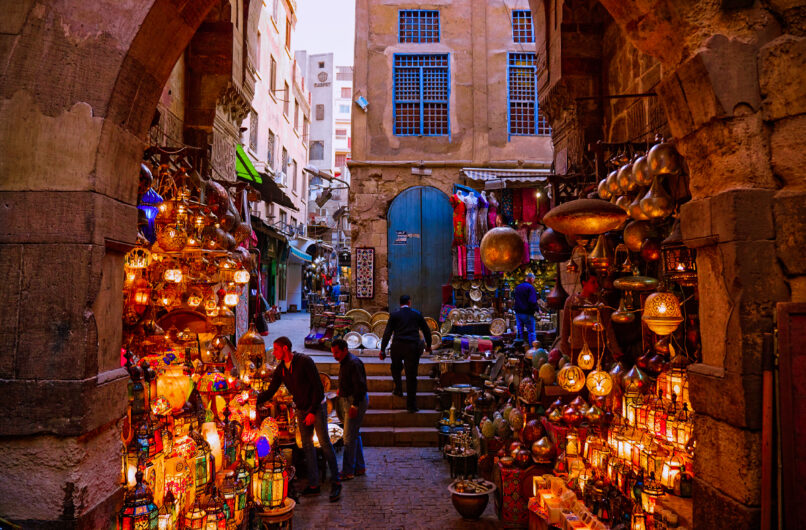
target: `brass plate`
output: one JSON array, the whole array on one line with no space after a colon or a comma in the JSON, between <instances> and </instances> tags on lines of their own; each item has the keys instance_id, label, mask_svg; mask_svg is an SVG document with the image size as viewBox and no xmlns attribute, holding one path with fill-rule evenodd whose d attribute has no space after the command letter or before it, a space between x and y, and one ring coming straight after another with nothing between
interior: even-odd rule
<instances>
[{"instance_id":1,"label":"brass plate","mask_svg":"<svg viewBox=\"0 0 806 530\"><path fill-rule=\"evenodd\" d=\"M390 315L388 312L384 311L379 311L372 315L371 319L370 320L370 324L374 327L375 324L379 321L384 320L382 321L386 321L388 320Z\"/></svg>"},{"instance_id":2,"label":"brass plate","mask_svg":"<svg viewBox=\"0 0 806 530\"><path fill-rule=\"evenodd\" d=\"M436 331L440 328L436 320L430 317L425 317L425 320L428 326L431 331Z\"/></svg>"}]
</instances>

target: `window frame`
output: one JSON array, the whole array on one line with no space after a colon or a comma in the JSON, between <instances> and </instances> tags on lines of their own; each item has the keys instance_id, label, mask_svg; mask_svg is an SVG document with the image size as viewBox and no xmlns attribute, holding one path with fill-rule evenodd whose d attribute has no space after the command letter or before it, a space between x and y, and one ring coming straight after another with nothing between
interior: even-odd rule
<instances>
[{"instance_id":1,"label":"window frame","mask_svg":"<svg viewBox=\"0 0 806 530\"><path fill-rule=\"evenodd\" d=\"M315 117L315 121L323 121L325 118L325 105L323 104L316 104L314 110Z\"/></svg>"},{"instance_id":2,"label":"window frame","mask_svg":"<svg viewBox=\"0 0 806 530\"><path fill-rule=\"evenodd\" d=\"M309 160L314 161L324 160L324 140L312 140L309 145ZM321 156L316 158L313 156L315 148L321 149Z\"/></svg>"},{"instance_id":3,"label":"window frame","mask_svg":"<svg viewBox=\"0 0 806 530\"><path fill-rule=\"evenodd\" d=\"M451 90L451 61L450 53L395 53L393 59L393 66L392 70L393 80L393 136L417 136L434 137L447 136L450 140L451 136L450 102ZM446 65L446 95L444 100L424 100L423 70L428 66L418 66L419 70L419 101L397 99L397 72L398 68L416 68L411 66L398 66L398 59L407 57L418 57L422 58L431 57L444 57ZM404 133L398 132L397 121L397 107L399 103L416 103L419 102L420 120L419 128L417 133ZM445 133L435 134L424 134L425 126L424 110L426 104L444 104L446 108L447 129Z\"/></svg>"},{"instance_id":4,"label":"window frame","mask_svg":"<svg viewBox=\"0 0 806 530\"><path fill-rule=\"evenodd\" d=\"M268 129L267 148L267 164L273 171L274 167L274 153L275 149L276 137L275 133L270 129Z\"/></svg>"},{"instance_id":5,"label":"window frame","mask_svg":"<svg viewBox=\"0 0 806 530\"><path fill-rule=\"evenodd\" d=\"M517 9L511 11L511 18L512 38L514 43L532 44L535 43L535 37L534 24L530 9ZM529 21L529 36L521 35L522 31L516 32L516 18L521 18Z\"/></svg>"},{"instance_id":6,"label":"window frame","mask_svg":"<svg viewBox=\"0 0 806 530\"><path fill-rule=\"evenodd\" d=\"M270 74L269 79L270 87L269 91L272 96L274 96L277 89L277 62L273 55L270 55Z\"/></svg>"},{"instance_id":7,"label":"window frame","mask_svg":"<svg viewBox=\"0 0 806 530\"><path fill-rule=\"evenodd\" d=\"M283 109L283 115L287 118L289 117L290 107L290 100L291 98L289 85L287 81L284 81Z\"/></svg>"},{"instance_id":8,"label":"window frame","mask_svg":"<svg viewBox=\"0 0 806 530\"><path fill-rule=\"evenodd\" d=\"M352 87L344 86L340 88L340 99L351 99L352 97ZM347 94L345 96L345 90Z\"/></svg>"},{"instance_id":9,"label":"window frame","mask_svg":"<svg viewBox=\"0 0 806 530\"><path fill-rule=\"evenodd\" d=\"M551 136L551 129L546 120L540 113L539 106L537 88L537 54L534 52L507 52L507 121L508 141L514 136ZM531 69L534 86L534 100L513 98L513 91L511 73L514 68L523 69ZM534 128L534 132L513 132L512 117L512 109L513 103L534 104L534 114L533 118ZM531 57L531 64L525 65L521 65L513 64L513 61L517 61L519 57Z\"/></svg>"},{"instance_id":10,"label":"window frame","mask_svg":"<svg viewBox=\"0 0 806 530\"><path fill-rule=\"evenodd\" d=\"M441 42L441 15L439 10L429 9L402 9L398 11L398 43L432 44ZM429 16L436 13L436 33L434 37L429 33L424 37L423 21ZM412 28L413 34L404 36L404 29L403 25L405 16L411 17L412 26L416 24L416 28Z\"/></svg>"}]
</instances>

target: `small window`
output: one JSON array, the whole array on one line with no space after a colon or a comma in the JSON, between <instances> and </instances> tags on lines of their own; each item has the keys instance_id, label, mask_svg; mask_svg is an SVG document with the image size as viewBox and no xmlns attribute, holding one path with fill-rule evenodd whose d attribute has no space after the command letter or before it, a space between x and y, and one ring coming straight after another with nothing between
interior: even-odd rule
<instances>
[{"instance_id":1,"label":"small window","mask_svg":"<svg viewBox=\"0 0 806 530\"><path fill-rule=\"evenodd\" d=\"M348 99L352 98L352 91L351 87L342 87L341 90L341 98Z\"/></svg>"},{"instance_id":2,"label":"small window","mask_svg":"<svg viewBox=\"0 0 806 530\"><path fill-rule=\"evenodd\" d=\"M531 43L535 42L534 39L533 24L530 10L514 10L512 13L512 25L513 39L515 43Z\"/></svg>"},{"instance_id":3,"label":"small window","mask_svg":"<svg viewBox=\"0 0 806 530\"><path fill-rule=\"evenodd\" d=\"M440 41L440 24L439 11L433 10L401 10L399 13L399 43L436 43Z\"/></svg>"},{"instance_id":4,"label":"small window","mask_svg":"<svg viewBox=\"0 0 806 530\"><path fill-rule=\"evenodd\" d=\"M290 99L291 99L288 82L284 82L284 91L282 96L283 102L283 114L288 118L290 107Z\"/></svg>"},{"instance_id":5,"label":"small window","mask_svg":"<svg viewBox=\"0 0 806 530\"><path fill-rule=\"evenodd\" d=\"M288 51L289 50L291 49L291 42L292 30L291 21L290 19L286 19L286 23L285 46Z\"/></svg>"},{"instance_id":6,"label":"small window","mask_svg":"<svg viewBox=\"0 0 806 530\"><path fill-rule=\"evenodd\" d=\"M287 223L287 214L285 211L281 211L280 214L280 220L283 225L286 225Z\"/></svg>"},{"instance_id":7,"label":"small window","mask_svg":"<svg viewBox=\"0 0 806 530\"><path fill-rule=\"evenodd\" d=\"M537 62L535 53L510 53L508 57L508 122L510 135L546 135L551 134L551 130L544 116L539 112L536 86Z\"/></svg>"},{"instance_id":8,"label":"small window","mask_svg":"<svg viewBox=\"0 0 806 530\"><path fill-rule=\"evenodd\" d=\"M310 152L309 156L310 160L316 160L316 161L324 159L324 141L312 141L310 145Z\"/></svg>"},{"instance_id":9,"label":"small window","mask_svg":"<svg viewBox=\"0 0 806 530\"><path fill-rule=\"evenodd\" d=\"M350 110L350 105L340 104L339 107L339 112L343 114L349 114L351 109Z\"/></svg>"},{"instance_id":10,"label":"small window","mask_svg":"<svg viewBox=\"0 0 806 530\"><path fill-rule=\"evenodd\" d=\"M336 154L335 159L335 166L340 168L346 166L346 161L347 155L345 154Z\"/></svg>"},{"instance_id":11,"label":"small window","mask_svg":"<svg viewBox=\"0 0 806 530\"><path fill-rule=\"evenodd\" d=\"M325 108L324 104L317 104L315 107L315 118L317 121L321 121L325 119Z\"/></svg>"},{"instance_id":12,"label":"small window","mask_svg":"<svg viewBox=\"0 0 806 530\"><path fill-rule=\"evenodd\" d=\"M291 161L292 186L292 190L296 193L298 185L297 182L297 162L294 160Z\"/></svg>"},{"instance_id":13,"label":"small window","mask_svg":"<svg viewBox=\"0 0 806 530\"><path fill-rule=\"evenodd\" d=\"M318 68L320 69L324 69L325 67L325 62L321 61L319 61L318 64Z\"/></svg>"},{"instance_id":14,"label":"small window","mask_svg":"<svg viewBox=\"0 0 806 530\"><path fill-rule=\"evenodd\" d=\"M304 117L303 118L303 124L302 139L304 143L308 143L309 127L309 122L308 118Z\"/></svg>"},{"instance_id":15,"label":"small window","mask_svg":"<svg viewBox=\"0 0 806 530\"><path fill-rule=\"evenodd\" d=\"M268 166L273 169L274 167L274 162L275 140L275 135L273 131L269 130L268 133L267 156L266 158Z\"/></svg>"},{"instance_id":16,"label":"small window","mask_svg":"<svg viewBox=\"0 0 806 530\"><path fill-rule=\"evenodd\" d=\"M449 78L447 54L422 55L399 54L395 56L393 72L394 82L393 106L394 124L394 134L402 136L440 136L449 134Z\"/></svg>"},{"instance_id":17,"label":"small window","mask_svg":"<svg viewBox=\"0 0 806 530\"><path fill-rule=\"evenodd\" d=\"M258 130L258 115L253 109L250 113L249 138L249 148L255 153L257 152Z\"/></svg>"},{"instance_id":18,"label":"small window","mask_svg":"<svg viewBox=\"0 0 806 530\"><path fill-rule=\"evenodd\" d=\"M269 90L273 95L276 90L277 70L277 64L275 58L271 55L270 62L270 69L269 86Z\"/></svg>"},{"instance_id":19,"label":"small window","mask_svg":"<svg viewBox=\"0 0 806 530\"><path fill-rule=\"evenodd\" d=\"M342 67L337 71L336 76L336 80L341 81L352 81L353 77L352 67Z\"/></svg>"},{"instance_id":20,"label":"small window","mask_svg":"<svg viewBox=\"0 0 806 530\"><path fill-rule=\"evenodd\" d=\"M294 117L293 126L296 131L298 129L299 121L299 103L295 98L294 105Z\"/></svg>"},{"instance_id":21,"label":"small window","mask_svg":"<svg viewBox=\"0 0 806 530\"><path fill-rule=\"evenodd\" d=\"M345 129L337 129L336 128L335 133L336 138L340 138L342 139L347 137L347 130Z\"/></svg>"},{"instance_id":22,"label":"small window","mask_svg":"<svg viewBox=\"0 0 806 530\"><path fill-rule=\"evenodd\" d=\"M257 39L255 51L255 56L256 64L258 68L259 71L260 69L260 61L261 39L261 34L258 30L257 35Z\"/></svg>"},{"instance_id":23,"label":"small window","mask_svg":"<svg viewBox=\"0 0 806 530\"><path fill-rule=\"evenodd\" d=\"M286 173L287 175L288 167L288 156L287 149L283 147L282 150L282 157L281 162L282 166L282 172Z\"/></svg>"}]
</instances>

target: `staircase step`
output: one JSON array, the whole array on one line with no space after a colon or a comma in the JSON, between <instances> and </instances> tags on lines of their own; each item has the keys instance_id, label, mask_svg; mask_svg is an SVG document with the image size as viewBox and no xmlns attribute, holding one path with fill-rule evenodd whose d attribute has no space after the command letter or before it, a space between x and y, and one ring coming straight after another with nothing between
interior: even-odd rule
<instances>
[{"instance_id":1,"label":"staircase step","mask_svg":"<svg viewBox=\"0 0 806 530\"><path fill-rule=\"evenodd\" d=\"M406 409L406 398L396 396L386 392L369 392L369 409ZM438 398L435 393L423 392L418 392L416 398L417 407L420 409L428 409L433 410L437 409L439 402Z\"/></svg>"},{"instance_id":2,"label":"staircase step","mask_svg":"<svg viewBox=\"0 0 806 530\"><path fill-rule=\"evenodd\" d=\"M361 431L362 442L364 446L406 446L429 447L438 445L438 434L436 428L432 427L362 427Z\"/></svg>"},{"instance_id":3,"label":"staircase step","mask_svg":"<svg viewBox=\"0 0 806 530\"><path fill-rule=\"evenodd\" d=\"M389 358L382 362L377 359L372 359L376 362L373 362L369 359L363 359L367 376L387 376L391 375L391 364ZM332 357L316 356L313 357L319 371L332 376L337 376L339 372L339 363L335 362ZM436 363L429 361L423 361L419 363L418 372L418 376L429 376L434 369Z\"/></svg>"},{"instance_id":4,"label":"staircase step","mask_svg":"<svg viewBox=\"0 0 806 530\"><path fill-rule=\"evenodd\" d=\"M386 392L391 393L394 389L394 381L392 376L369 376L368 374L367 379L368 392ZM429 377L420 376L418 379L418 390L425 392L432 392L436 384L436 380ZM338 376L331 376L331 388L334 389L338 388ZM405 375L402 382L405 386Z\"/></svg>"},{"instance_id":5,"label":"staircase step","mask_svg":"<svg viewBox=\"0 0 806 530\"><path fill-rule=\"evenodd\" d=\"M417 413L410 413L404 409L382 409L378 410L370 409L365 414L362 426L373 427L429 427L434 428L441 417L441 412L437 410L422 409Z\"/></svg>"}]
</instances>

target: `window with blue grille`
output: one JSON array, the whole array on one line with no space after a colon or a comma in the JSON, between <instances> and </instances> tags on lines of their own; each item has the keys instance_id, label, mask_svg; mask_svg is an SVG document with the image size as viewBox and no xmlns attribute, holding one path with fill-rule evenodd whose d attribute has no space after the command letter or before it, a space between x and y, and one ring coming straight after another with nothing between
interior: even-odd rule
<instances>
[{"instance_id":1,"label":"window with blue grille","mask_svg":"<svg viewBox=\"0 0 806 530\"><path fill-rule=\"evenodd\" d=\"M544 116L540 114L538 106L536 84L537 62L535 53L508 53L508 123L510 135L549 135L551 130Z\"/></svg>"},{"instance_id":2,"label":"window with blue grille","mask_svg":"<svg viewBox=\"0 0 806 530\"><path fill-rule=\"evenodd\" d=\"M535 42L534 38L533 23L530 10L512 10L512 23L513 39L515 43L531 43Z\"/></svg>"},{"instance_id":3,"label":"window with blue grille","mask_svg":"<svg viewBox=\"0 0 806 530\"><path fill-rule=\"evenodd\" d=\"M439 11L435 10L401 10L399 13L399 43L436 43L440 41L440 26Z\"/></svg>"},{"instance_id":4,"label":"window with blue grille","mask_svg":"<svg viewBox=\"0 0 806 530\"><path fill-rule=\"evenodd\" d=\"M394 134L402 136L432 136L449 135L449 62L447 54L395 54L394 62Z\"/></svg>"}]
</instances>

